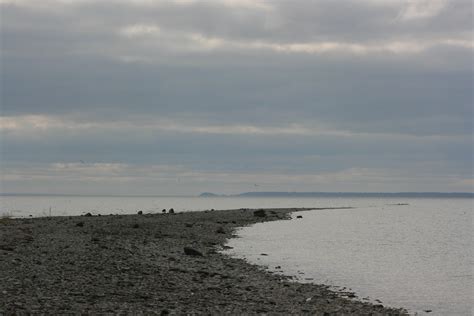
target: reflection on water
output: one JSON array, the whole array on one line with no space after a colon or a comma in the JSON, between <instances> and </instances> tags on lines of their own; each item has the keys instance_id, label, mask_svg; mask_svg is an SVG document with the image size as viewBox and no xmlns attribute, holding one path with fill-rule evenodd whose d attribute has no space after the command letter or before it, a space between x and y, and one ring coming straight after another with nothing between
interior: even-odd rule
<instances>
[{"instance_id":1,"label":"reflection on water","mask_svg":"<svg viewBox=\"0 0 474 316\"><path fill-rule=\"evenodd\" d=\"M412 312L425 314L424 310L432 310L431 315L470 315L472 311L473 279L472 275L473 263L472 253L473 209L472 199L411 199L408 205L391 205L397 202L380 200L373 201L374 207L361 207L349 210L328 210L293 213L293 220L259 224L241 229L238 238L231 240L228 245L235 248L229 251L233 255L246 258L253 263L267 265L270 269L280 265L284 273L299 277L301 281L314 279L314 282L349 287L361 298L368 297L381 300L389 306L407 308ZM302 215L303 219L297 219L296 215ZM261 256L262 252L269 256Z\"/></svg>"}]
</instances>

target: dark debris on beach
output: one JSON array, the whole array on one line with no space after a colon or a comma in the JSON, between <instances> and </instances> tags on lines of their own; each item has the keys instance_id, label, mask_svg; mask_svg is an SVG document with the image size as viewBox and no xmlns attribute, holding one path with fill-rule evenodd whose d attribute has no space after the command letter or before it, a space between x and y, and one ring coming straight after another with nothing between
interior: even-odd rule
<instances>
[{"instance_id":1,"label":"dark debris on beach","mask_svg":"<svg viewBox=\"0 0 474 316\"><path fill-rule=\"evenodd\" d=\"M203 314L220 315L224 314L315 315L405 315L406 311L351 299L333 291L324 285L296 283L290 278L269 272L260 267L220 253L227 239L232 237L236 228L258 222L289 218L289 213L300 209L257 210L242 209L238 210L156 214L123 215L11 219L0 219L0 314L148 314L169 315Z\"/></svg>"}]
</instances>

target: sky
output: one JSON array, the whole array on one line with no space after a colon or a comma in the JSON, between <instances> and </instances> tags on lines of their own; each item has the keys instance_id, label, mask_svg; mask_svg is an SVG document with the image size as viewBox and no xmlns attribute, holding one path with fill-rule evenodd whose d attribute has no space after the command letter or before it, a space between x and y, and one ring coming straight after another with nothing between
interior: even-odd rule
<instances>
[{"instance_id":1,"label":"sky","mask_svg":"<svg viewBox=\"0 0 474 316\"><path fill-rule=\"evenodd\" d=\"M0 133L1 193L195 195L205 191L228 194L252 191L423 192L473 192L473 9L471 0L294 0L290 1L224 0L201 1L193 0L0 0L1 24L1 100Z\"/></svg>"}]
</instances>

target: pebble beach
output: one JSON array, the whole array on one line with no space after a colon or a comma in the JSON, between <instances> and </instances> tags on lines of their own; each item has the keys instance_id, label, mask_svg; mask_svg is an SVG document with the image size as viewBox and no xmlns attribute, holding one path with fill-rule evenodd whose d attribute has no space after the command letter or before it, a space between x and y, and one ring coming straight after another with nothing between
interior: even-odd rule
<instances>
[{"instance_id":1,"label":"pebble beach","mask_svg":"<svg viewBox=\"0 0 474 316\"><path fill-rule=\"evenodd\" d=\"M156 214L110 215L87 214L88 216L28 218L22 219L0 218L0 314L8 315L19 314L145 314L168 315L211 314L252 315L256 314L279 315L406 315L407 311L361 301L352 293L333 292L327 285L299 283L288 277L276 274L240 259L233 258L221 253L228 239L234 237L237 228L259 222L279 220L290 220L290 212L310 209L294 208L290 209L247 209Z\"/></svg>"}]
</instances>

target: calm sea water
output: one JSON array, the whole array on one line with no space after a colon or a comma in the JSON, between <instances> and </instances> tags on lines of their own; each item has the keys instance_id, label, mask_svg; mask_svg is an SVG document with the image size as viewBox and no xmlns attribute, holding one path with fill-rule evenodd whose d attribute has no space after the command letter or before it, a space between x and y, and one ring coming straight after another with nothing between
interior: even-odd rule
<instances>
[{"instance_id":1,"label":"calm sea water","mask_svg":"<svg viewBox=\"0 0 474 316\"><path fill-rule=\"evenodd\" d=\"M32 196L0 196L0 216L7 215L16 217L43 216L56 216L79 215L88 212L95 214L133 214L140 210L146 213L158 213L164 208L174 208L177 212L216 209L289 207L335 207L352 206L356 208L345 210L328 210L293 213L294 220L263 223L244 228L239 231L240 238L230 240L229 245L233 247L230 254L270 268L281 266L282 273L298 277L301 282L315 282L350 288L361 298L380 299L385 305L408 308L410 312L424 314L424 310L432 310L431 315L472 315L473 311L473 199L391 198L265 198L221 197L204 198L198 197L124 197ZM303 219L296 219L296 215L302 215ZM394 205L406 202L410 205ZM264 252L269 256L260 256Z\"/></svg>"},{"instance_id":2,"label":"calm sea water","mask_svg":"<svg viewBox=\"0 0 474 316\"><path fill-rule=\"evenodd\" d=\"M280 265L282 273L298 277L299 281L321 283L353 289L360 298L369 297L371 301L378 299L388 306L407 308L411 313L426 314L425 310L433 310L429 315L474 315L473 302L473 199L405 199L396 201L379 199L363 201L368 205L348 210L327 210L294 213L292 221L282 221L259 224L241 229L237 238L230 241L228 246L235 247L229 253L234 256L246 258L250 262L267 266L271 270ZM392 205L406 201L410 205Z\"/></svg>"},{"instance_id":3,"label":"calm sea water","mask_svg":"<svg viewBox=\"0 0 474 316\"><path fill-rule=\"evenodd\" d=\"M374 205L374 200L361 198L288 198L232 197L208 197L174 196L143 197L131 196L5 196L0 196L0 216L7 215L15 217L44 216L49 216L50 210L52 216L82 215L89 211L93 214L135 214L140 210L146 213L160 213L162 209L174 208L177 212L190 211L198 211L210 209L264 208L305 207L363 206Z\"/></svg>"}]
</instances>

